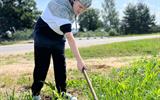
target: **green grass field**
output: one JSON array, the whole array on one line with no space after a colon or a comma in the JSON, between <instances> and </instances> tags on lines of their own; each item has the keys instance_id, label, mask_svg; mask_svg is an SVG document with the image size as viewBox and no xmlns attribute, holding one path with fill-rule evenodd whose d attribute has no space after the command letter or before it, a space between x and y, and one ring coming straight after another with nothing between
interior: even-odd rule
<instances>
[{"instance_id":1,"label":"green grass field","mask_svg":"<svg viewBox=\"0 0 160 100\"><path fill-rule=\"evenodd\" d=\"M160 38L156 38L158 39L150 39L140 40L125 42L116 43L108 44L103 45L93 46L82 48L79 49L82 56L82 57L86 58L90 58L95 57L95 58L100 57L110 57L117 56L115 57L120 56L135 56L144 55L142 56L147 55L157 55L160 51ZM67 49L66 51L66 55L68 58L72 58L73 56L73 54L72 54L70 49Z\"/></svg>"},{"instance_id":2,"label":"green grass field","mask_svg":"<svg viewBox=\"0 0 160 100\"><path fill-rule=\"evenodd\" d=\"M81 54L83 58L87 59L90 58L103 58L110 57L127 56L141 56L154 55L158 55L160 52L160 39L158 38L154 39L147 39L134 41L124 42L115 43L102 45L86 47L84 48L79 48ZM33 53L31 52L32 53L27 53L24 55L11 55L3 57L1 57L0 62L2 62L0 65L16 63L20 60L16 60L19 59L23 59L33 61ZM74 57L73 54L70 49L67 49L66 52L66 57L68 58L72 58Z\"/></svg>"},{"instance_id":3,"label":"green grass field","mask_svg":"<svg viewBox=\"0 0 160 100\"><path fill-rule=\"evenodd\" d=\"M91 79L93 85L99 99L100 100L159 100L160 98L160 58L158 57L153 57L149 59L142 59L134 63L130 66L127 68L128 67L117 69L113 69L111 73L108 75L101 75L99 71L99 73L94 73L96 72L89 71L89 75ZM92 100L92 98L93 98L85 80L84 79L81 73L75 70L70 70L68 74L72 75L67 82L68 89L71 93L75 93L79 96L79 100ZM11 100L32 100L31 98L31 94L29 90L21 92L16 94L17 93L13 90L12 92L8 92L5 94L1 94L0 96L0 100ZM64 99L63 99L57 93L55 89L55 85L48 82L43 89L42 92L46 95L53 96L53 98L56 96L57 97L61 98L61 99L58 100L66 100ZM26 82L27 81L22 81L22 82ZM19 83L22 84L26 84L24 83ZM53 91L54 93L54 97L53 95Z\"/></svg>"},{"instance_id":4,"label":"green grass field","mask_svg":"<svg viewBox=\"0 0 160 100\"><path fill-rule=\"evenodd\" d=\"M105 76L98 73L90 73L91 80L92 80L94 88L97 93L99 99L102 100L131 100L129 99L138 100L159 100L160 98L160 59L156 58L151 58L153 59L142 59L137 62L133 63L129 68L113 69L113 70L109 75ZM68 86L71 88L74 88L78 90L82 90L83 95L89 100L92 97L88 87L86 87L86 85L85 80L77 79L75 79L68 82Z\"/></svg>"},{"instance_id":5,"label":"green grass field","mask_svg":"<svg viewBox=\"0 0 160 100\"><path fill-rule=\"evenodd\" d=\"M104 58L108 57L129 56L141 56L142 58L126 67L119 68L115 68L110 72L102 72L102 70L94 69L98 72L93 71L91 67L88 71L89 77L90 77L96 92L99 100L160 100L160 44L160 39L144 39L146 40L141 40L125 42L115 43L95 46L80 48L81 55L86 59L93 58ZM30 88L32 81L32 73L24 73L16 80L10 79L10 76L0 76L0 80L5 84L0 84L0 100L32 100L31 95ZM92 96L85 80L82 74L78 71L74 69L68 69L68 76L67 80L68 91L77 96L79 100L92 100ZM33 53L28 53L21 55L17 55L3 56L0 62L0 66L14 64L18 64L23 61L21 59L25 61L33 61ZM57 94L54 84L45 85L42 91L42 94L61 98L58 100L63 100L61 96ZM13 88L4 90L6 91L1 91L6 84L11 85L12 81L16 81L15 85L23 86L24 90L17 91ZM67 58L73 58L71 51L67 48L66 53ZM47 84L53 81L53 77L49 77ZM54 91L54 96L52 95Z\"/></svg>"}]
</instances>

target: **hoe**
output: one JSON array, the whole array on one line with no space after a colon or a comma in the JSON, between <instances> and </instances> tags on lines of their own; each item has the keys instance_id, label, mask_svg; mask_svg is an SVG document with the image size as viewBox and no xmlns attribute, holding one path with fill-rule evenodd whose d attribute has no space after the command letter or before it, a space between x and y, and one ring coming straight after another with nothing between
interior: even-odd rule
<instances>
[{"instance_id":1,"label":"hoe","mask_svg":"<svg viewBox=\"0 0 160 100\"><path fill-rule=\"evenodd\" d=\"M88 84L92 94L94 98L94 100L98 100L97 96L94 90L91 82L89 78L85 68L83 68L82 71L85 78Z\"/></svg>"}]
</instances>

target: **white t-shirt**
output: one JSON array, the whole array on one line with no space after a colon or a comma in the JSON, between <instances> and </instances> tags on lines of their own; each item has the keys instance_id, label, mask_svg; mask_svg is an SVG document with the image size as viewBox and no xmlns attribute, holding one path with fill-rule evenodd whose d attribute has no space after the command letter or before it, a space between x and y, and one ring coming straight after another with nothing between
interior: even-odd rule
<instances>
[{"instance_id":1,"label":"white t-shirt","mask_svg":"<svg viewBox=\"0 0 160 100\"><path fill-rule=\"evenodd\" d=\"M69 19L62 18L55 16L51 13L49 8L47 6L46 8L43 12L41 16L41 17L48 25L51 29L57 33L57 34L62 35L64 34L60 28L62 26L67 24L71 24L71 20L70 22Z\"/></svg>"}]
</instances>

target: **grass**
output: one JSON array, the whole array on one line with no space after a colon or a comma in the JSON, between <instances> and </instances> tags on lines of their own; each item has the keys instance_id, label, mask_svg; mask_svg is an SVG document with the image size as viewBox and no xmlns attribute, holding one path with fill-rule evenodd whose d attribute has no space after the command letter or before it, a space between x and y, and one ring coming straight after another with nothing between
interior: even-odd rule
<instances>
[{"instance_id":1,"label":"grass","mask_svg":"<svg viewBox=\"0 0 160 100\"><path fill-rule=\"evenodd\" d=\"M17 41L11 41L13 42L9 41L2 41L4 42L0 42L0 46L7 45L12 45L18 43Z\"/></svg>"},{"instance_id":2,"label":"grass","mask_svg":"<svg viewBox=\"0 0 160 100\"><path fill-rule=\"evenodd\" d=\"M2 57L0 54L0 66L13 64L17 64L23 61L33 61L33 53L27 53L23 54L11 55L4 56L6 55L2 55Z\"/></svg>"},{"instance_id":3,"label":"grass","mask_svg":"<svg viewBox=\"0 0 160 100\"><path fill-rule=\"evenodd\" d=\"M29 84L30 86L32 82L31 78L32 80L32 75L28 75L20 74L19 76L15 77L13 77L9 75L5 75L0 77L0 79L2 82L0 84L0 88L5 87L7 88L12 87L20 86L24 87L22 86L27 87Z\"/></svg>"},{"instance_id":4,"label":"grass","mask_svg":"<svg viewBox=\"0 0 160 100\"><path fill-rule=\"evenodd\" d=\"M142 34L134 34L122 35L123 36L140 36L153 35L160 35L160 32L156 32L158 33L154 33Z\"/></svg>"},{"instance_id":5,"label":"grass","mask_svg":"<svg viewBox=\"0 0 160 100\"><path fill-rule=\"evenodd\" d=\"M18 79L17 82L18 85L24 85L31 84L31 76L26 74L21 75Z\"/></svg>"},{"instance_id":6,"label":"grass","mask_svg":"<svg viewBox=\"0 0 160 100\"><path fill-rule=\"evenodd\" d=\"M32 43L33 40L31 39L27 39L29 40L16 40L8 41L4 41L0 42L0 46L10 45L19 44L23 44Z\"/></svg>"},{"instance_id":7,"label":"grass","mask_svg":"<svg viewBox=\"0 0 160 100\"><path fill-rule=\"evenodd\" d=\"M160 59L158 58L153 58L148 60L144 59L141 59L141 60L137 62L132 64L129 68L123 68L116 70L118 69L113 70L113 72L109 75L108 79L106 76L102 76L98 74L93 75L91 76L93 84L94 84L95 88L96 91L100 100L110 100L114 99L123 100L128 100L132 98L132 99L136 100L140 100L144 99L149 100L159 100L160 98L160 76Z\"/></svg>"},{"instance_id":8,"label":"grass","mask_svg":"<svg viewBox=\"0 0 160 100\"><path fill-rule=\"evenodd\" d=\"M156 38L154 39L148 39L132 41L125 42L121 42L108 44L93 46L81 48L79 48L81 54L83 58L87 59L90 58L103 58L110 57L127 56L137 56L154 55L158 55L160 52L160 45L157 44L160 44L160 38ZM33 52L30 53L26 53L23 55L17 55L1 56L0 63L1 61L0 66L10 64L18 63L21 59L29 61L33 61ZM66 49L66 57L68 58L72 58L74 57L73 54L70 49Z\"/></svg>"},{"instance_id":9,"label":"grass","mask_svg":"<svg viewBox=\"0 0 160 100\"><path fill-rule=\"evenodd\" d=\"M138 100L143 100L141 99L150 100L159 100L160 98L160 57L153 57L149 59L142 59L126 67L117 69L113 69L109 76L107 71L106 74L102 74L102 72L88 70L89 76L91 79L96 92L100 100L131 100L129 99ZM103 58L116 56L133 56L158 55L160 51L160 39L144 39L146 40L141 40L125 42L94 46L84 48L80 48L81 55L86 59L91 58ZM0 77L0 80L4 83L0 85L0 100L31 100L31 93L28 89L32 82L31 78L31 74L26 73L24 74L20 74L19 77L12 78L6 75ZM70 92L78 96L80 100L91 100L92 96L85 80L83 76L79 71L75 70L69 70L67 74L69 75L68 79L67 84L69 92ZM23 55L19 55L1 56L0 62L0 66L6 65L17 64L24 61L29 61L29 62L33 61L33 53L26 53ZM50 86L45 85L43 89L42 94L53 96L53 90L56 94L56 90ZM6 88L13 84L15 85L19 85L24 89L18 91L13 88L5 90L4 88ZM72 58L73 56L70 50L66 49L66 54L68 58ZM53 77L48 79L50 84ZM55 87L55 85L51 83L52 87Z\"/></svg>"},{"instance_id":10,"label":"grass","mask_svg":"<svg viewBox=\"0 0 160 100\"><path fill-rule=\"evenodd\" d=\"M82 56L82 57L87 58L91 58L96 57L94 58L101 57L110 57L117 56L115 57L120 56L134 56L143 55L141 56L148 55L156 55L160 53L160 45L157 44L160 44L160 38L155 38L157 39L148 39L132 41L123 42L108 44L100 45L96 46L92 46L83 48L79 48L80 52ZM69 58L73 58L73 55L70 49L67 49L66 52L66 56Z\"/></svg>"},{"instance_id":11,"label":"grass","mask_svg":"<svg viewBox=\"0 0 160 100\"><path fill-rule=\"evenodd\" d=\"M2 76L1 75L0 80L4 80L0 83L1 87L7 87L11 85L13 83L14 79L7 75L6 76Z\"/></svg>"},{"instance_id":12,"label":"grass","mask_svg":"<svg viewBox=\"0 0 160 100\"><path fill-rule=\"evenodd\" d=\"M80 32L74 36L81 38L84 37L116 37L114 36L109 36L109 31L108 33L106 32L102 32L99 30L98 30L94 32L93 31L81 32ZM150 33L146 34L148 33L144 34L134 34L122 35L118 34L117 33L118 37L122 37L133 36L140 36L153 35L159 35L160 33L158 32L156 33Z\"/></svg>"},{"instance_id":13,"label":"grass","mask_svg":"<svg viewBox=\"0 0 160 100\"><path fill-rule=\"evenodd\" d=\"M99 99L100 100L131 100L129 99L136 100L159 100L160 98L160 57L153 57L149 58L143 58L127 67L117 69L113 69L111 73L106 75L102 75L99 71L99 73L91 72L93 71L88 71L90 79L91 79L93 85ZM67 83L68 89L71 93L75 93L78 94L79 100L91 100L92 96L85 80L81 73L75 70L69 70L67 75L71 75L73 76L69 76ZM13 88L13 91L9 92L6 93L8 94L0 95L0 100L4 100L7 96L7 98L9 97L13 99L6 99L9 100L19 100L19 99L16 98L24 98L20 100L24 100L32 100L30 91L21 92L17 94L15 90ZM49 95L52 96L54 91L56 94L55 85L49 82L48 82L43 89L42 93L46 92L45 93L45 95ZM63 99L58 99L61 100Z\"/></svg>"}]
</instances>

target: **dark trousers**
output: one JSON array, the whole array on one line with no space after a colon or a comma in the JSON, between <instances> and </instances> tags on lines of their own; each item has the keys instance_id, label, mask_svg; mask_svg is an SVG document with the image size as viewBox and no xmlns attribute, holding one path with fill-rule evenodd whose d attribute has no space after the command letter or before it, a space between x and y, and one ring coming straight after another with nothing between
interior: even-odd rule
<instances>
[{"instance_id":1,"label":"dark trousers","mask_svg":"<svg viewBox=\"0 0 160 100\"><path fill-rule=\"evenodd\" d=\"M49 68L51 56L53 60L54 69L55 81L57 90L59 91L57 92L66 92L66 66L64 53L64 49L53 48L41 47L35 46L34 49L35 65L34 71L33 74L33 82L31 90L32 88L32 94L35 95L39 95L42 87L43 87L43 82L44 82Z\"/></svg>"}]
</instances>

